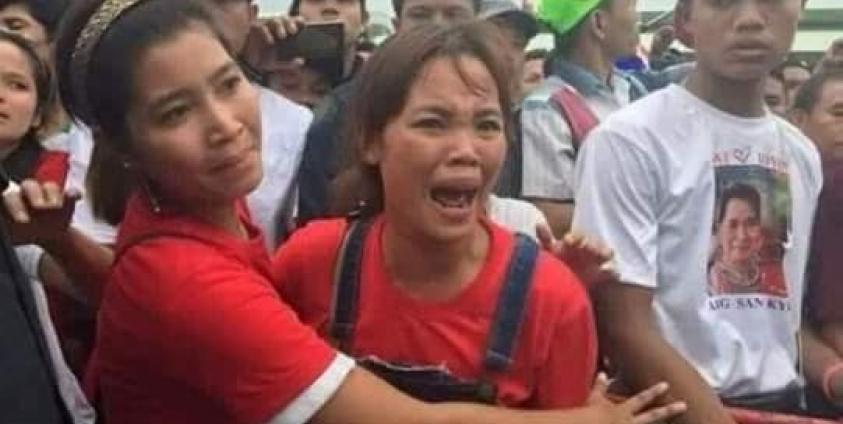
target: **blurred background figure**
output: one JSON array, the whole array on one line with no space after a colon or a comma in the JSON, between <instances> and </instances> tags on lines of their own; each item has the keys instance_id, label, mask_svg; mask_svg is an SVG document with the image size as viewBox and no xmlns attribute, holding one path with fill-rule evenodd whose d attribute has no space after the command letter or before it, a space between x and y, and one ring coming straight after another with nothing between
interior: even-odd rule
<instances>
[{"instance_id":1,"label":"blurred background figure","mask_svg":"<svg viewBox=\"0 0 843 424\"><path fill-rule=\"evenodd\" d=\"M267 86L292 101L313 110L319 105L332 88L332 79L319 70L305 65L296 67L283 67L276 69L264 69Z\"/></svg>"},{"instance_id":2,"label":"blurred background figure","mask_svg":"<svg viewBox=\"0 0 843 424\"><path fill-rule=\"evenodd\" d=\"M677 63L681 60L681 53L671 47L676 38L674 26L667 24L655 31L652 39L649 54L649 60L650 68L654 70L661 70Z\"/></svg>"},{"instance_id":3,"label":"blurred background figure","mask_svg":"<svg viewBox=\"0 0 843 424\"><path fill-rule=\"evenodd\" d=\"M263 84L298 104L315 111L332 89L351 79L363 64L372 47L366 35L366 27L369 21L365 0L292 0L286 14L263 18L258 21L265 30L274 33L272 39L258 40L254 33L250 36L245 55L248 61L260 75Z\"/></svg>"},{"instance_id":4,"label":"blurred background figure","mask_svg":"<svg viewBox=\"0 0 843 424\"><path fill-rule=\"evenodd\" d=\"M367 33L366 37L360 40L357 45L357 53L358 57L364 61L368 60L377 48L377 44L369 39ZM372 28L371 26L367 28Z\"/></svg>"},{"instance_id":5,"label":"blurred background figure","mask_svg":"<svg viewBox=\"0 0 843 424\"><path fill-rule=\"evenodd\" d=\"M523 10L520 5L510 0L481 0L478 19L487 20L497 26L502 32L508 42L505 53L511 56L510 61L516 69L513 75L513 94L512 99L515 104L519 104L525 93L522 83L525 71L525 49L530 40L538 34L539 30L538 23L533 15Z\"/></svg>"},{"instance_id":6,"label":"blurred background figure","mask_svg":"<svg viewBox=\"0 0 843 424\"><path fill-rule=\"evenodd\" d=\"M794 105L791 114L792 120L817 146L824 161L834 160L843 161L843 67L835 67L829 65L807 81L793 101Z\"/></svg>"},{"instance_id":7,"label":"blurred background figure","mask_svg":"<svg viewBox=\"0 0 843 424\"><path fill-rule=\"evenodd\" d=\"M773 70L767 77L764 84L764 101L771 111L780 116L785 116L788 110L786 105L788 104L783 76L779 70Z\"/></svg>"},{"instance_id":8,"label":"blurred background figure","mask_svg":"<svg viewBox=\"0 0 843 424\"><path fill-rule=\"evenodd\" d=\"M823 163L824 185L814 223L809 274L809 287L805 308L820 339L827 347L826 352L817 352L806 372L809 381L821 396L814 396L826 401L824 405L830 416L840 417L843 406L843 364L843 327L843 308L839 307L843 289L840 278L843 268L840 256L843 246L843 175L843 67L830 61L823 64L820 68L802 87L793 102L794 106L790 113L792 121L817 145Z\"/></svg>"},{"instance_id":9,"label":"blurred background figure","mask_svg":"<svg viewBox=\"0 0 843 424\"><path fill-rule=\"evenodd\" d=\"M0 29L19 35L31 43L41 59L51 67L53 61L51 53L53 36L58 27L61 18L68 4L68 0L0 0ZM38 138L45 139L64 131L69 123L57 98L53 98L43 117L44 122L39 131Z\"/></svg>"},{"instance_id":10,"label":"blurred background figure","mask_svg":"<svg viewBox=\"0 0 843 424\"><path fill-rule=\"evenodd\" d=\"M508 153L498 193L510 197L519 197L533 202L545 215L556 236L562 238L569 228L574 201L573 185L576 156L580 142L601 119L646 94L647 89L643 83L616 67L618 60L632 58L638 54L639 38L639 18L636 7L636 0L598 0L572 1L552 0L539 3L537 19L553 33L555 48L548 59L547 77L541 86L528 95L521 104L519 143L514 143L512 151Z\"/></svg>"},{"instance_id":11,"label":"blurred background figure","mask_svg":"<svg viewBox=\"0 0 843 424\"><path fill-rule=\"evenodd\" d=\"M522 92L526 95L528 94L540 85L544 80L545 76L544 71L546 58L549 52L543 49L535 49L525 52L524 71L522 81Z\"/></svg>"},{"instance_id":12,"label":"blurred background figure","mask_svg":"<svg viewBox=\"0 0 843 424\"><path fill-rule=\"evenodd\" d=\"M800 87L810 78L812 69L810 65L803 60L789 59L778 69L782 76L785 87L785 94L787 101L787 110L793 106L793 102Z\"/></svg>"},{"instance_id":13,"label":"blurred background figure","mask_svg":"<svg viewBox=\"0 0 843 424\"><path fill-rule=\"evenodd\" d=\"M342 80L350 79L363 63L362 59L357 54L357 48L359 40L364 33L365 26L369 20L365 0L293 0L289 10L289 16L301 16L306 23L342 22L344 31L344 62Z\"/></svg>"},{"instance_id":14,"label":"blurred background figure","mask_svg":"<svg viewBox=\"0 0 843 424\"><path fill-rule=\"evenodd\" d=\"M835 39L830 45L826 51L825 54L816 67L815 72L820 72L827 66L831 66L835 68L843 67L843 37Z\"/></svg>"}]
</instances>

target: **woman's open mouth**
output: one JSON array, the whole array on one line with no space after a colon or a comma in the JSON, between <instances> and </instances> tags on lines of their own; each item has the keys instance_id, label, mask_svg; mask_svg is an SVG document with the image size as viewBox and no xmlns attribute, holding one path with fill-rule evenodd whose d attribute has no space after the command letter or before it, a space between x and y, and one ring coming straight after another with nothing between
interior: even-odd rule
<instances>
[{"instance_id":1,"label":"woman's open mouth","mask_svg":"<svg viewBox=\"0 0 843 424\"><path fill-rule=\"evenodd\" d=\"M429 196L437 213L447 221L463 223L472 218L476 212L477 206L476 200L480 193L479 189L472 189L440 186L429 190Z\"/></svg>"},{"instance_id":2,"label":"woman's open mouth","mask_svg":"<svg viewBox=\"0 0 843 424\"><path fill-rule=\"evenodd\" d=\"M477 194L477 190L467 190L444 188L435 188L431 190L430 195L431 199L443 208L450 209L461 209L471 207Z\"/></svg>"}]
</instances>

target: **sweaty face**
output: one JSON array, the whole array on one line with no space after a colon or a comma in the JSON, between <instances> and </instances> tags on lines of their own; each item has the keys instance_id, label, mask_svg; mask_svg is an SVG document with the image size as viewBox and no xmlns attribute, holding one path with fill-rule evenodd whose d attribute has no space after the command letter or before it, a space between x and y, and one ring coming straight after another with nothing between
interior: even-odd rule
<instances>
[{"instance_id":1,"label":"sweaty face","mask_svg":"<svg viewBox=\"0 0 843 424\"><path fill-rule=\"evenodd\" d=\"M370 163L379 165L383 182L385 211L390 220L403 228L431 239L445 241L474 234L478 227L488 193L502 163L505 150L504 119L497 88L492 77L483 63L473 58L462 57L457 60L450 58L434 58L424 66L413 84L401 113L388 123L379 141L370 146L366 156Z\"/></svg>"},{"instance_id":2,"label":"sweaty face","mask_svg":"<svg viewBox=\"0 0 843 424\"><path fill-rule=\"evenodd\" d=\"M759 218L748 202L742 199L732 198L728 203L725 214L719 228L720 245L723 253L723 260L727 265L738 266L745 265L760 252L762 237L761 227Z\"/></svg>"},{"instance_id":3,"label":"sweaty face","mask_svg":"<svg viewBox=\"0 0 843 424\"><path fill-rule=\"evenodd\" d=\"M639 41L638 18L638 14L636 8L637 0L614 0L606 12L608 20L606 46L610 55L614 58L628 57L636 54Z\"/></svg>"},{"instance_id":4,"label":"sweaty face","mask_svg":"<svg viewBox=\"0 0 843 424\"><path fill-rule=\"evenodd\" d=\"M356 41L364 29L365 17L361 8L360 0L302 0L299 7L299 14L308 22L324 22L341 21L344 26L344 34L346 47L353 46Z\"/></svg>"},{"instance_id":5,"label":"sweaty face","mask_svg":"<svg viewBox=\"0 0 843 424\"><path fill-rule=\"evenodd\" d=\"M50 57L49 40L46 28L30 14L29 9L22 3L14 3L1 9L0 10L0 28L9 32L16 33L29 41L34 45L42 60L49 61Z\"/></svg>"},{"instance_id":6,"label":"sweaty face","mask_svg":"<svg viewBox=\"0 0 843 424\"><path fill-rule=\"evenodd\" d=\"M807 114L800 126L807 136L812 139L825 159L843 159L843 80L829 80L824 86L818 102L811 112Z\"/></svg>"},{"instance_id":7,"label":"sweaty face","mask_svg":"<svg viewBox=\"0 0 843 424\"><path fill-rule=\"evenodd\" d=\"M801 9L802 0L691 0L689 13L678 20L682 32L688 36L696 51L699 66L722 78L738 81L756 81L765 77L768 72L780 63L792 44Z\"/></svg>"},{"instance_id":8,"label":"sweaty face","mask_svg":"<svg viewBox=\"0 0 843 424\"><path fill-rule=\"evenodd\" d=\"M473 7L472 0L406 0L403 4L399 18L398 29L400 31L408 29L425 24L455 24L469 21L475 17L475 12Z\"/></svg>"},{"instance_id":9,"label":"sweaty face","mask_svg":"<svg viewBox=\"0 0 843 424\"><path fill-rule=\"evenodd\" d=\"M207 28L198 25L150 48L138 61L133 89L134 96L128 113L133 158L147 178L155 183L161 196L181 206L197 207L227 204L251 192L262 178L259 149L260 131L257 93L218 40ZM173 60L187 57L192 60Z\"/></svg>"},{"instance_id":10,"label":"sweaty face","mask_svg":"<svg viewBox=\"0 0 843 424\"><path fill-rule=\"evenodd\" d=\"M212 13L231 48L238 54L243 50L253 21L256 17L256 10L249 0L206 0L208 3L208 9Z\"/></svg>"},{"instance_id":11,"label":"sweaty face","mask_svg":"<svg viewBox=\"0 0 843 424\"><path fill-rule=\"evenodd\" d=\"M18 146L23 136L36 124L37 90L33 75L33 70L27 56L14 44L0 41L0 159L4 158Z\"/></svg>"}]
</instances>

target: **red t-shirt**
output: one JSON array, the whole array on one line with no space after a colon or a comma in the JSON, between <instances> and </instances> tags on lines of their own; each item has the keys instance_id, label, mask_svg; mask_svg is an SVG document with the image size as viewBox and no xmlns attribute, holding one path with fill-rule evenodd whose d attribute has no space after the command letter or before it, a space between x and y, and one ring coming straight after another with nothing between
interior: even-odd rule
<instances>
[{"instance_id":1,"label":"red t-shirt","mask_svg":"<svg viewBox=\"0 0 843 424\"><path fill-rule=\"evenodd\" d=\"M360 282L360 299L350 355L357 357L372 355L391 362L421 365L445 365L451 373L464 379L475 379L488 375L482 364L489 331L514 244L514 235L490 222L483 222L491 237L490 250L484 265L474 280L452 300L436 303L423 301L409 297L393 284L386 270L381 240L385 221L382 216L373 223L365 243ZM512 365L504 374L490 374L498 387L498 403L505 406L543 409L581 406L586 399L593 381L596 363L596 339L591 306L581 283L566 266L545 252L540 252ZM314 327L323 336L327 335L333 294L332 273L346 226L345 220L316 221L297 232L279 250L273 260L273 269L282 295L305 323Z\"/></svg>"},{"instance_id":2,"label":"red t-shirt","mask_svg":"<svg viewBox=\"0 0 843 424\"><path fill-rule=\"evenodd\" d=\"M266 423L319 379L336 358L336 352L307 327L301 324L294 313L279 297L269 281L269 258L258 230L243 217L252 238L243 240L193 218L171 213L154 214L143 197L136 196L130 202L117 242L117 259L105 290L100 312L97 344L88 382L97 386L108 422L124 424L213 423Z\"/></svg>"}]
</instances>

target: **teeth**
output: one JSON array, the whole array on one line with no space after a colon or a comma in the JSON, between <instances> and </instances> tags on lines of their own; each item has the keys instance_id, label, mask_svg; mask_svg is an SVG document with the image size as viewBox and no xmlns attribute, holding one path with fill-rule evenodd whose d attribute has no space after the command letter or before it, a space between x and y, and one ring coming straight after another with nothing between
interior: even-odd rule
<instances>
[{"instance_id":1,"label":"teeth","mask_svg":"<svg viewBox=\"0 0 843 424\"><path fill-rule=\"evenodd\" d=\"M463 191L440 189L438 190L434 190L431 194L432 199L444 207L459 208L463 208L469 206L474 196L475 191Z\"/></svg>"}]
</instances>

